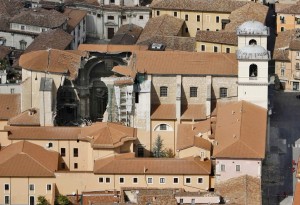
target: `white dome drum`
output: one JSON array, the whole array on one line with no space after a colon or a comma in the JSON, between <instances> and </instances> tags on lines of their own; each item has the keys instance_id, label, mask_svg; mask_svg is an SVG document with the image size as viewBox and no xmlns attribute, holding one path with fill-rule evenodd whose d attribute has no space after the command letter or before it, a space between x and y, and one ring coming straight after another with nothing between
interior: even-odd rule
<instances>
[{"instance_id":1,"label":"white dome drum","mask_svg":"<svg viewBox=\"0 0 300 205\"><path fill-rule=\"evenodd\" d=\"M240 25L237 29L237 35L269 35L269 28L262 23L257 21L247 21Z\"/></svg>"}]
</instances>

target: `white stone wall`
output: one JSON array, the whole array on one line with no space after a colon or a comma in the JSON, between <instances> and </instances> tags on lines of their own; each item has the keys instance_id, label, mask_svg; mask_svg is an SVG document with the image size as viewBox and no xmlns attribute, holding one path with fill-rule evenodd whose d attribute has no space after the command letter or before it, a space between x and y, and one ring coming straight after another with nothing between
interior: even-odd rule
<instances>
[{"instance_id":1,"label":"white stone wall","mask_svg":"<svg viewBox=\"0 0 300 205\"><path fill-rule=\"evenodd\" d=\"M122 25L129 24L131 23L139 26L144 28L150 17L150 12L148 11L126 11L125 10L124 15L126 15L126 19L122 19Z\"/></svg>"},{"instance_id":2,"label":"white stone wall","mask_svg":"<svg viewBox=\"0 0 300 205\"><path fill-rule=\"evenodd\" d=\"M5 46L15 47L17 49L21 49L20 45L20 41L23 40L27 42L26 47L27 48L34 40L34 36L32 36L24 34L18 34L14 33L4 32L1 31L0 33L0 37L2 37L6 39Z\"/></svg>"},{"instance_id":3,"label":"white stone wall","mask_svg":"<svg viewBox=\"0 0 300 205\"><path fill-rule=\"evenodd\" d=\"M14 94L21 93L21 85L19 84L0 84L0 93L3 94Z\"/></svg>"},{"instance_id":4,"label":"white stone wall","mask_svg":"<svg viewBox=\"0 0 300 205\"><path fill-rule=\"evenodd\" d=\"M249 45L249 41L253 39L256 40L258 46L259 45L263 47L267 50L267 36L239 36L238 39L238 48L241 48L247 45Z\"/></svg>"}]
</instances>

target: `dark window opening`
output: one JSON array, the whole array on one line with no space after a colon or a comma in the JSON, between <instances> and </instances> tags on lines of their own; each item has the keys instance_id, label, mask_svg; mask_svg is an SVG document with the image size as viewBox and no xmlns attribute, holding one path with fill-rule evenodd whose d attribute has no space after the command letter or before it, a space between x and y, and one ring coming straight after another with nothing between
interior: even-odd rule
<instances>
[{"instance_id":1,"label":"dark window opening","mask_svg":"<svg viewBox=\"0 0 300 205\"><path fill-rule=\"evenodd\" d=\"M257 76L257 65L255 64L251 64L249 68L249 77L252 78L256 78Z\"/></svg>"}]
</instances>

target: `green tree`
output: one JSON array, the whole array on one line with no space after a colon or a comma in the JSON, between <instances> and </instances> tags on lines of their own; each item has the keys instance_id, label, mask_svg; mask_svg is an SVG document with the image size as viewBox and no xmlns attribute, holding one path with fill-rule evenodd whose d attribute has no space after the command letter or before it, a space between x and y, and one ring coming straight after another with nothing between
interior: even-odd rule
<instances>
[{"instance_id":1,"label":"green tree","mask_svg":"<svg viewBox=\"0 0 300 205\"><path fill-rule=\"evenodd\" d=\"M160 135L159 134L155 141L153 147L152 152L154 157L161 158L162 158L167 156L166 151L164 148L163 142L163 138L162 140Z\"/></svg>"},{"instance_id":2,"label":"green tree","mask_svg":"<svg viewBox=\"0 0 300 205\"><path fill-rule=\"evenodd\" d=\"M67 196L62 195L60 194L56 199L56 203L54 204L59 205L69 205L70 203L70 202Z\"/></svg>"},{"instance_id":3,"label":"green tree","mask_svg":"<svg viewBox=\"0 0 300 205\"><path fill-rule=\"evenodd\" d=\"M50 204L45 197L46 196L38 196L38 200L37 205L50 205Z\"/></svg>"}]
</instances>

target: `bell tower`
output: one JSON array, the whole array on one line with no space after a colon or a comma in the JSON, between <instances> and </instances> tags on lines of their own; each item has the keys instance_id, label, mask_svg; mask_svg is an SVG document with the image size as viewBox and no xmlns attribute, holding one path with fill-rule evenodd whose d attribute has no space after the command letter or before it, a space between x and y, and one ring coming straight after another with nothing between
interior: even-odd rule
<instances>
[{"instance_id":1,"label":"bell tower","mask_svg":"<svg viewBox=\"0 0 300 205\"><path fill-rule=\"evenodd\" d=\"M248 21L240 25L237 29L238 43L237 59L238 61L238 100L244 100L260 106L267 109L268 107L268 62L271 58L270 53L267 49L267 38L269 35L269 28L265 26L261 23L257 21Z\"/></svg>"}]
</instances>

